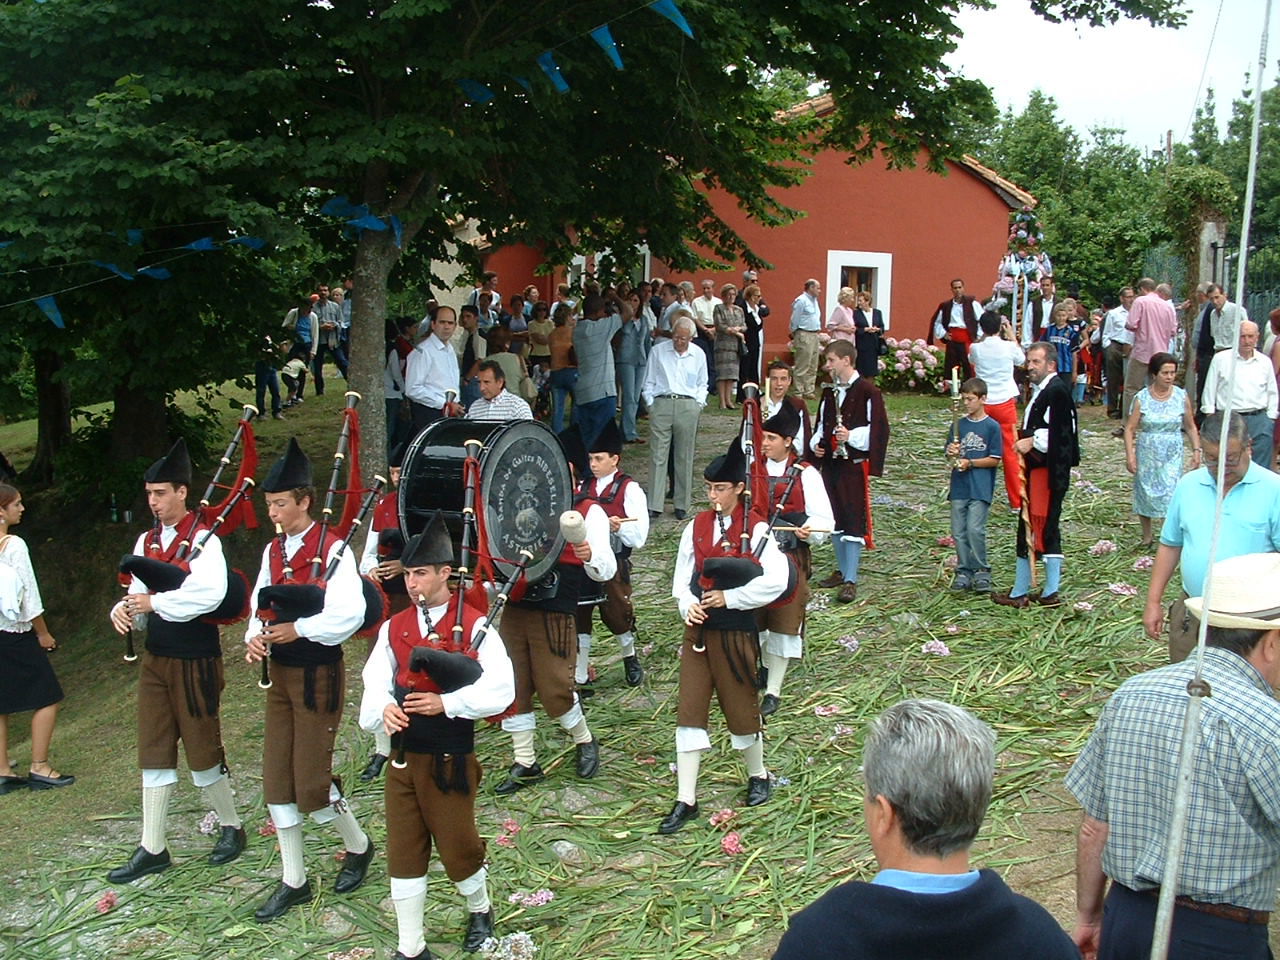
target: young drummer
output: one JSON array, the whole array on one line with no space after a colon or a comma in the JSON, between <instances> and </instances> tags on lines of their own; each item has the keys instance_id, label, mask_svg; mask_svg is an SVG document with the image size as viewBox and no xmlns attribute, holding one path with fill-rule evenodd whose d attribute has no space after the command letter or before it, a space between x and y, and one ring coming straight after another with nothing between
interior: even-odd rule
<instances>
[{"instance_id":1,"label":"young drummer","mask_svg":"<svg viewBox=\"0 0 1280 960\"><path fill-rule=\"evenodd\" d=\"M428 866L433 843L450 879L464 899L470 916L462 948L475 952L493 932L493 913L488 894L484 844L475 825L475 797L481 774L474 752L474 721L503 712L516 696L513 669L501 638L492 629L482 636L484 612L464 603L459 635L453 629L458 622L457 595L449 589L453 552L452 542L438 512L422 533L408 540L403 557L405 583L414 605L384 623L363 673L364 689L360 714L361 727L402 737L405 767L391 766L386 778L385 801L391 895L397 918L398 960L430 960L423 933ZM477 660L483 671L475 681L456 688L441 675L433 677L409 669L414 647L425 646L458 653L457 637L462 639L463 655Z\"/></svg>"},{"instance_id":2,"label":"young drummer","mask_svg":"<svg viewBox=\"0 0 1280 960\"><path fill-rule=\"evenodd\" d=\"M648 502L643 487L618 469L624 441L615 421L608 420L588 449L590 475L580 485L574 501L581 512L589 502L598 504L609 518L610 544L616 557L617 571L603 586L604 600L579 604L577 611L578 650L576 680L580 696L589 696L589 655L592 639L592 613L598 607L602 621L621 646L625 680L628 686L638 686L645 675L635 649L635 626L631 581L631 552L646 545L649 528Z\"/></svg>"},{"instance_id":3,"label":"young drummer","mask_svg":"<svg viewBox=\"0 0 1280 960\"><path fill-rule=\"evenodd\" d=\"M747 461L737 438L726 455L715 458L703 472L711 509L700 512L683 530L677 555L672 592L686 626L681 653L676 748L678 789L677 800L658 828L658 833L671 834L698 815L697 784L701 752L711 748L707 730L711 697L716 696L730 731L733 747L743 753L748 775L746 806L764 804L772 790L764 762L758 694L759 645L755 612L778 597L788 586L788 563L767 533L767 525L754 513L747 517L743 498ZM707 567L710 559L737 557L746 565L741 534L745 524L751 524L745 554L764 538L759 574L737 587L718 588Z\"/></svg>"},{"instance_id":4,"label":"young drummer","mask_svg":"<svg viewBox=\"0 0 1280 960\"><path fill-rule=\"evenodd\" d=\"M566 544L552 575L529 587L522 599L509 602L502 616L502 637L513 664L516 680L516 713L502 721L503 729L512 735L514 761L505 780L494 789L498 795L508 795L542 780L545 775L535 756L536 719L531 704L535 693L546 711L572 738L575 744L575 771L581 779L593 778L599 770L599 743L591 733L574 688L576 634L574 618L586 578L603 584L616 573L616 560L609 544L609 519L598 505L591 504L583 512L587 539L582 544ZM586 475L587 454L576 425L559 434L576 477Z\"/></svg>"},{"instance_id":5,"label":"young drummer","mask_svg":"<svg viewBox=\"0 0 1280 960\"><path fill-rule=\"evenodd\" d=\"M339 894L353 891L362 884L375 848L349 809L331 769L335 733L341 720L345 690L345 669L341 644L357 630L366 614L361 584L351 552L343 550L334 576L325 585L323 611L291 622L264 622L253 618L246 633L247 661L256 663L269 656L272 686L267 690L263 764L263 791L281 850L282 882L254 916L260 923L275 919L297 904L309 902L313 897L303 858L302 816L308 813L316 824L334 823L347 852L334 887ZM325 569L341 549L341 540L328 530L321 543L321 528L309 516L315 496L311 463L292 437L285 452L276 462L262 484L270 520L283 530L263 551L261 570L251 595L251 609L258 610L258 591L269 585L305 581L317 558Z\"/></svg>"},{"instance_id":6,"label":"young drummer","mask_svg":"<svg viewBox=\"0 0 1280 960\"><path fill-rule=\"evenodd\" d=\"M177 781L177 745L181 740L194 785L201 788L218 816L222 831L207 861L218 866L236 859L245 847L245 836L228 781L219 715L224 678L218 626L201 619L220 605L227 593L228 575L220 540L213 535L191 563L189 573L179 588L152 594L136 576L126 597L114 606L109 617L116 630L124 635L143 616L148 630L138 689L138 755L143 777L142 841L125 864L108 872L109 881L122 884L166 869L171 863L166 837L167 810ZM186 498L191 482L191 466L185 442L179 438L167 455L149 466L143 478L149 508L156 521L152 529L138 538L132 553L169 562L186 555L203 529L196 513L187 511Z\"/></svg>"},{"instance_id":7,"label":"young drummer","mask_svg":"<svg viewBox=\"0 0 1280 960\"><path fill-rule=\"evenodd\" d=\"M403 576L404 570L400 557L404 542L399 522L398 501L398 488L403 458L407 444L401 443L391 451L389 461L390 489L379 498L368 531L359 567L360 575L377 578L388 598L390 612L394 614L410 606ZM390 753L389 738L383 727L379 726L374 731L375 749L360 776L361 781L369 782L381 775Z\"/></svg>"},{"instance_id":8,"label":"young drummer","mask_svg":"<svg viewBox=\"0 0 1280 960\"><path fill-rule=\"evenodd\" d=\"M761 715L768 718L779 706L782 683L790 660L801 658L806 607L810 591L807 583L811 570L810 546L824 542L834 523L831 505L822 477L815 468L794 455L794 442L803 430L801 419L793 406L783 404L762 426L761 454L768 479L768 517L781 507L780 524L797 529L774 532L776 541L797 567L797 588L786 606L762 610L760 619L762 659L767 671L766 691L761 704ZM788 480L793 469L799 472L788 491Z\"/></svg>"}]
</instances>

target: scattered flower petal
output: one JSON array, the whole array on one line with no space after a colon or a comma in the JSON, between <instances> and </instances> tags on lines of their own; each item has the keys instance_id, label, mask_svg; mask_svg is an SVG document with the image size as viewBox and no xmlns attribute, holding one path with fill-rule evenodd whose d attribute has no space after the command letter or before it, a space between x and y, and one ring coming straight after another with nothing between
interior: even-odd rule
<instances>
[{"instance_id":1,"label":"scattered flower petal","mask_svg":"<svg viewBox=\"0 0 1280 960\"><path fill-rule=\"evenodd\" d=\"M1093 610L1094 606L1091 602L1082 600L1075 603L1073 608L1077 611L1082 612L1089 612Z\"/></svg>"},{"instance_id":2,"label":"scattered flower petal","mask_svg":"<svg viewBox=\"0 0 1280 960\"><path fill-rule=\"evenodd\" d=\"M518 834L522 829L521 825L513 818L507 818L502 822L501 826L504 832L513 835Z\"/></svg>"},{"instance_id":3,"label":"scattered flower petal","mask_svg":"<svg viewBox=\"0 0 1280 960\"><path fill-rule=\"evenodd\" d=\"M837 639L837 643L846 649L850 653L856 653L860 648L860 640L855 636L851 634L842 636Z\"/></svg>"},{"instance_id":4,"label":"scattered flower petal","mask_svg":"<svg viewBox=\"0 0 1280 960\"><path fill-rule=\"evenodd\" d=\"M1146 571L1152 569L1155 561L1153 556L1145 555L1134 560L1133 571Z\"/></svg>"},{"instance_id":5,"label":"scattered flower petal","mask_svg":"<svg viewBox=\"0 0 1280 960\"><path fill-rule=\"evenodd\" d=\"M555 899L554 892L546 888L541 888L531 893L515 892L508 897L508 902L527 908L542 906Z\"/></svg>"},{"instance_id":6,"label":"scattered flower petal","mask_svg":"<svg viewBox=\"0 0 1280 960\"><path fill-rule=\"evenodd\" d=\"M118 902L118 896L116 892L109 890L103 894L96 903L95 908L99 914L105 914L114 908Z\"/></svg>"},{"instance_id":7,"label":"scattered flower petal","mask_svg":"<svg viewBox=\"0 0 1280 960\"><path fill-rule=\"evenodd\" d=\"M932 639L922 645L921 652L926 655L949 656L951 652L948 647L942 640Z\"/></svg>"},{"instance_id":8,"label":"scattered flower petal","mask_svg":"<svg viewBox=\"0 0 1280 960\"><path fill-rule=\"evenodd\" d=\"M956 568L958 565L958 556L951 554L944 558L943 564L945 568L952 569Z\"/></svg>"},{"instance_id":9,"label":"scattered flower petal","mask_svg":"<svg viewBox=\"0 0 1280 960\"><path fill-rule=\"evenodd\" d=\"M740 836L737 832L729 832L722 837L721 844L722 851L726 854L731 855L736 855L742 853L744 849Z\"/></svg>"},{"instance_id":10,"label":"scattered flower petal","mask_svg":"<svg viewBox=\"0 0 1280 960\"><path fill-rule=\"evenodd\" d=\"M515 844L514 838L508 834L501 834L495 840L497 845L505 847L513 847Z\"/></svg>"},{"instance_id":11,"label":"scattered flower petal","mask_svg":"<svg viewBox=\"0 0 1280 960\"><path fill-rule=\"evenodd\" d=\"M523 931L501 937L500 939L491 937L481 945L481 955L488 960L532 960L538 950L531 936Z\"/></svg>"},{"instance_id":12,"label":"scattered flower petal","mask_svg":"<svg viewBox=\"0 0 1280 960\"><path fill-rule=\"evenodd\" d=\"M948 535L948 536L937 537L937 546L952 547L956 545L956 541L953 537Z\"/></svg>"},{"instance_id":13,"label":"scattered flower petal","mask_svg":"<svg viewBox=\"0 0 1280 960\"><path fill-rule=\"evenodd\" d=\"M326 960L367 960L375 955L374 949L367 947L354 947L344 951L333 951L326 954Z\"/></svg>"},{"instance_id":14,"label":"scattered flower petal","mask_svg":"<svg viewBox=\"0 0 1280 960\"><path fill-rule=\"evenodd\" d=\"M650 755L637 758L637 763L644 765L656 765L657 759L655 756Z\"/></svg>"},{"instance_id":15,"label":"scattered flower petal","mask_svg":"<svg viewBox=\"0 0 1280 960\"><path fill-rule=\"evenodd\" d=\"M710 817L709 822L712 827L717 827L735 818L737 814L732 808L724 808L715 813Z\"/></svg>"},{"instance_id":16,"label":"scattered flower petal","mask_svg":"<svg viewBox=\"0 0 1280 960\"><path fill-rule=\"evenodd\" d=\"M220 821L215 811L212 810L207 812L198 825L198 830L200 834L207 835L212 834L220 826Z\"/></svg>"},{"instance_id":17,"label":"scattered flower petal","mask_svg":"<svg viewBox=\"0 0 1280 960\"><path fill-rule=\"evenodd\" d=\"M820 705L814 707L813 711L816 717L827 717L835 715L841 711L839 705Z\"/></svg>"},{"instance_id":18,"label":"scattered flower petal","mask_svg":"<svg viewBox=\"0 0 1280 960\"><path fill-rule=\"evenodd\" d=\"M776 785L781 786L789 786L791 782L790 778L783 776L773 776L773 779Z\"/></svg>"},{"instance_id":19,"label":"scattered flower petal","mask_svg":"<svg viewBox=\"0 0 1280 960\"><path fill-rule=\"evenodd\" d=\"M954 634L959 631L959 627L954 624L949 624L944 628L948 634Z\"/></svg>"},{"instance_id":20,"label":"scattered flower petal","mask_svg":"<svg viewBox=\"0 0 1280 960\"><path fill-rule=\"evenodd\" d=\"M1088 549L1089 554L1096 557L1116 552L1119 547L1112 541L1103 539L1098 541Z\"/></svg>"},{"instance_id":21,"label":"scattered flower petal","mask_svg":"<svg viewBox=\"0 0 1280 960\"><path fill-rule=\"evenodd\" d=\"M269 817L265 824L258 828L258 833L260 836L267 837L275 835L277 832L277 828L273 821Z\"/></svg>"},{"instance_id":22,"label":"scattered flower petal","mask_svg":"<svg viewBox=\"0 0 1280 960\"><path fill-rule=\"evenodd\" d=\"M654 645L650 642L649 644L645 644L641 647L640 652L643 656L648 657L654 652Z\"/></svg>"},{"instance_id":23,"label":"scattered flower petal","mask_svg":"<svg viewBox=\"0 0 1280 960\"><path fill-rule=\"evenodd\" d=\"M854 727L846 724L836 724L833 731L833 738L848 736L854 733L855 731Z\"/></svg>"},{"instance_id":24,"label":"scattered flower petal","mask_svg":"<svg viewBox=\"0 0 1280 960\"><path fill-rule=\"evenodd\" d=\"M1116 582L1108 585L1108 590L1112 593L1119 596L1137 596L1139 592L1136 587L1124 582Z\"/></svg>"}]
</instances>

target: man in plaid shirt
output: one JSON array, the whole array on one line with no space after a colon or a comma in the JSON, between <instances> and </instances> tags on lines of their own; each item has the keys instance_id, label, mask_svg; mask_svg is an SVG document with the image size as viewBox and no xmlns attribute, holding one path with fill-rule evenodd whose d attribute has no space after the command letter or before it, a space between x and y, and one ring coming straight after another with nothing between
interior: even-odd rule
<instances>
[{"instance_id":1,"label":"man in plaid shirt","mask_svg":"<svg viewBox=\"0 0 1280 960\"><path fill-rule=\"evenodd\" d=\"M1180 866L1170 959L1208 956L1200 950L1207 942L1222 952L1213 956L1270 958L1267 925L1280 880L1280 706L1271 689L1280 684L1280 553L1241 555L1214 564L1210 579L1211 610L1204 611L1202 596L1186 600L1188 610L1209 622L1201 675L1212 691L1201 701L1185 843ZM1077 922L1073 937L1084 955L1109 960L1149 956L1159 888L1163 878L1189 681L1194 677L1194 657L1129 678L1114 694L1065 782L1085 810L1077 848Z\"/></svg>"}]
</instances>

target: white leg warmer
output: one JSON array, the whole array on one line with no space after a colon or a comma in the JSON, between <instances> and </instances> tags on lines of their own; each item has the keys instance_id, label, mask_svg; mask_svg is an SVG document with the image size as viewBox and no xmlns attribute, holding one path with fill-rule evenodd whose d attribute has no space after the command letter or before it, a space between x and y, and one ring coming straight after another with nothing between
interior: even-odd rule
<instances>
[{"instance_id":1,"label":"white leg warmer","mask_svg":"<svg viewBox=\"0 0 1280 960\"><path fill-rule=\"evenodd\" d=\"M592 736L575 693L575 701L570 710L556 719L559 724L570 734L575 743L579 744L589 742Z\"/></svg>"},{"instance_id":2,"label":"white leg warmer","mask_svg":"<svg viewBox=\"0 0 1280 960\"><path fill-rule=\"evenodd\" d=\"M390 736L386 733L385 728L380 727L374 734L375 742L375 752L381 756L388 757L391 755Z\"/></svg>"},{"instance_id":3,"label":"white leg warmer","mask_svg":"<svg viewBox=\"0 0 1280 960\"><path fill-rule=\"evenodd\" d=\"M457 891L466 899L468 911L474 913L480 913L487 912L491 906L487 885L487 869L482 866L477 872L456 884Z\"/></svg>"},{"instance_id":4,"label":"white leg warmer","mask_svg":"<svg viewBox=\"0 0 1280 960\"><path fill-rule=\"evenodd\" d=\"M174 783L167 783L162 786L152 787L144 787L142 809L142 837L141 844L149 853L158 854L166 849L166 819L171 796L174 789Z\"/></svg>"},{"instance_id":5,"label":"white leg warmer","mask_svg":"<svg viewBox=\"0 0 1280 960\"><path fill-rule=\"evenodd\" d=\"M424 877L409 879L391 878L391 893L397 922L398 952L406 957L416 957L425 949L424 926L424 914L428 880Z\"/></svg>"},{"instance_id":6,"label":"white leg warmer","mask_svg":"<svg viewBox=\"0 0 1280 960\"><path fill-rule=\"evenodd\" d=\"M288 827L299 826L302 822L302 818L295 802L286 804L267 804L268 810L271 820L278 830Z\"/></svg>"},{"instance_id":7,"label":"white leg warmer","mask_svg":"<svg viewBox=\"0 0 1280 960\"><path fill-rule=\"evenodd\" d=\"M530 729L512 731L513 757L515 763L525 767L531 767L536 761L536 753L534 744L535 736L535 731Z\"/></svg>"},{"instance_id":8,"label":"white leg warmer","mask_svg":"<svg viewBox=\"0 0 1280 960\"><path fill-rule=\"evenodd\" d=\"M221 825L225 827L241 827L241 820L236 809L228 777L220 774L212 783L203 786L203 792L205 799L209 802L218 818Z\"/></svg>"},{"instance_id":9,"label":"white leg warmer","mask_svg":"<svg viewBox=\"0 0 1280 960\"><path fill-rule=\"evenodd\" d=\"M701 751L694 750L676 752L677 779L678 783L677 800L692 805L696 802L698 777L700 765Z\"/></svg>"},{"instance_id":10,"label":"white leg warmer","mask_svg":"<svg viewBox=\"0 0 1280 960\"><path fill-rule=\"evenodd\" d=\"M635 655L635 635L631 630L617 636L621 651L622 656L626 657Z\"/></svg>"},{"instance_id":11,"label":"white leg warmer","mask_svg":"<svg viewBox=\"0 0 1280 960\"><path fill-rule=\"evenodd\" d=\"M770 694L776 697L780 697L783 680L785 676L788 664L788 659L765 650L762 654L762 658L767 671L766 694Z\"/></svg>"},{"instance_id":12,"label":"white leg warmer","mask_svg":"<svg viewBox=\"0 0 1280 960\"><path fill-rule=\"evenodd\" d=\"M764 745L762 737L757 736L749 746L740 747L735 744L736 749L741 749L749 777L759 778L768 776L767 770L764 763L763 756Z\"/></svg>"},{"instance_id":13,"label":"white leg warmer","mask_svg":"<svg viewBox=\"0 0 1280 960\"><path fill-rule=\"evenodd\" d=\"M288 827L278 827L276 836L281 850L282 868L282 880L286 885L296 889L304 884L307 878L303 854L303 843L302 828L299 823Z\"/></svg>"},{"instance_id":14,"label":"white leg warmer","mask_svg":"<svg viewBox=\"0 0 1280 960\"><path fill-rule=\"evenodd\" d=\"M578 685L587 683L589 678L589 657L592 640L592 634L579 633L575 674L575 681Z\"/></svg>"}]
</instances>

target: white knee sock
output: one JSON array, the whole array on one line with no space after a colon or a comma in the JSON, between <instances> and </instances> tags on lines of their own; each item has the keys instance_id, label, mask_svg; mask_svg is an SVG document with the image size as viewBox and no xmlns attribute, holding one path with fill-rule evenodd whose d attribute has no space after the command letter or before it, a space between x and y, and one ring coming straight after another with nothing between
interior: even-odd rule
<instances>
[{"instance_id":1,"label":"white knee sock","mask_svg":"<svg viewBox=\"0 0 1280 960\"><path fill-rule=\"evenodd\" d=\"M228 777L224 775L202 789L204 798L210 803L222 826L238 828L242 825L236 809Z\"/></svg>"},{"instance_id":2,"label":"white knee sock","mask_svg":"<svg viewBox=\"0 0 1280 960\"><path fill-rule=\"evenodd\" d=\"M575 681L578 685L587 683L589 678L589 656L592 640L592 634L579 633L575 674Z\"/></svg>"},{"instance_id":3,"label":"white knee sock","mask_svg":"<svg viewBox=\"0 0 1280 960\"><path fill-rule=\"evenodd\" d=\"M628 631L617 636L621 648L621 652L624 657L636 656L635 645L635 636L632 631Z\"/></svg>"},{"instance_id":4,"label":"white knee sock","mask_svg":"<svg viewBox=\"0 0 1280 960\"><path fill-rule=\"evenodd\" d=\"M677 800L693 806L696 802L697 784L700 765L701 751L677 751L676 759L678 787Z\"/></svg>"},{"instance_id":5,"label":"white knee sock","mask_svg":"<svg viewBox=\"0 0 1280 960\"><path fill-rule=\"evenodd\" d=\"M141 845L151 854L158 854L166 849L166 819L171 796L175 785L169 783L162 786L143 788L142 819L143 820Z\"/></svg>"},{"instance_id":6,"label":"white knee sock","mask_svg":"<svg viewBox=\"0 0 1280 960\"><path fill-rule=\"evenodd\" d=\"M304 884L307 879L303 854L303 841L301 824L278 828L276 835L281 850L282 870L282 881L288 886L296 889Z\"/></svg>"},{"instance_id":7,"label":"white knee sock","mask_svg":"<svg viewBox=\"0 0 1280 960\"><path fill-rule=\"evenodd\" d=\"M752 744L741 751L749 777L758 778L769 776L762 757L764 746L762 737L758 736Z\"/></svg>"},{"instance_id":8,"label":"white knee sock","mask_svg":"<svg viewBox=\"0 0 1280 960\"><path fill-rule=\"evenodd\" d=\"M426 897L426 877L420 879L420 889L403 896L396 896L395 885L417 885L417 881L407 881L392 878L393 893L393 905L397 919L398 952L406 957L415 957L422 953L426 946L424 935L424 913Z\"/></svg>"},{"instance_id":9,"label":"white knee sock","mask_svg":"<svg viewBox=\"0 0 1280 960\"><path fill-rule=\"evenodd\" d=\"M491 907L487 885L487 873L486 868L482 866L477 872L461 881L455 885L460 894L465 898L468 911L472 913L487 913Z\"/></svg>"},{"instance_id":10,"label":"white knee sock","mask_svg":"<svg viewBox=\"0 0 1280 960\"><path fill-rule=\"evenodd\" d=\"M588 743L592 737L580 705L575 698L575 702L569 711L557 718L557 722L568 732L576 744Z\"/></svg>"},{"instance_id":11,"label":"white knee sock","mask_svg":"<svg viewBox=\"0 0 1280 960\"><path fill-rule=\"evenodd\" d=\"M369 848L369 838L360 826L345 801L340 801L342 807L332 822L340 835L347 851L353 854L364 854Z\"/></svg>"},{"instance_id":12,"label":"white knee sock","mask_svg":"<svg viewBox=\"0 0 1280 960\"><path fill-rule=\"evenodd\" d=\"M788 658L778 656L766 651L761 655L768 672L766 689L766 693L776 697L780 696L782 684L787 670Z\"/></svg>"},{"instance_id":13,"label":"white knee sock","mask_svg":"<svg viewBox=\"0 0 1280 960\"><path fill-rule=\"evenodd\" d=\"M374 733L375 743L375 752L384 757L389 757L391 753L390 740L390 736L386 733L385 728L380 728Z\"/></svg>"},{"instance_id":14,"label":"white knee sock","mask_svg":"<svg viewBox=\"0 0 1280 960\"><path fill-rule=\"evenodd\" d=\"M515 763L525 767L533 766L536 762L536 755L534 743L535 739L535 730L517 730L512 732L513 753Z\"/></svg>"}]
</instances>

